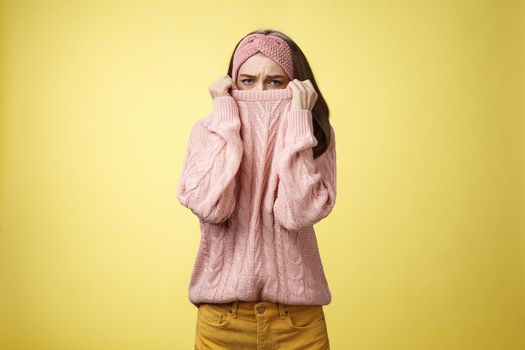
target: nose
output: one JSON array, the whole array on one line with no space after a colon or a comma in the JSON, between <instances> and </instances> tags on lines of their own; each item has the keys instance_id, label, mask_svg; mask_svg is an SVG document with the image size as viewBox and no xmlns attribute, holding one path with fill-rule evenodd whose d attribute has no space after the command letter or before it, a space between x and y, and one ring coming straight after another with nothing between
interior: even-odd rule
<instances>
[{"instance_id":1,"label":"nose","mask_svg":"<svg viewBox=\"0 0 525 350\"><path fill-rule=\"evenodd\" d=\"M257 89L260 90L265 90L265 86L263 82L261 81L259 81L257 85Z\"/></svg>"}]
</instances>

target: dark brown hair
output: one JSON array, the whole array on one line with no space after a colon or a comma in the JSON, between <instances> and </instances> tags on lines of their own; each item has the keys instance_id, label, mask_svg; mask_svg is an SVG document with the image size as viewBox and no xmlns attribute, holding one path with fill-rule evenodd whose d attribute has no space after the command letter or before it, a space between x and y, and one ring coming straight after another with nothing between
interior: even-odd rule
<instances>
[{"instance_id":1,"label":"dark brown hair","mask_svg":"<svg viewBox=\"0 0 525 350\"><path fill-rule=\"evenodd\" d=\"M293 60L295 78L301 81L308 79L310 80L318 96L317 100L312 110L314 131L314 135L318 143L313 149L313 156L316 158L323 154L326 150L331 141L330 125L329 120L329 108L316 83L313 73L307 60L303 52L293 40L278 30L270 29L262 29L249 32L246 36L256 33L277 35L283 38L291 48ZM232 54L228 70L228 74L231 78L232 73L234 53L243 38L241 38L235 47Z\"/></svg>"}]
</instances>

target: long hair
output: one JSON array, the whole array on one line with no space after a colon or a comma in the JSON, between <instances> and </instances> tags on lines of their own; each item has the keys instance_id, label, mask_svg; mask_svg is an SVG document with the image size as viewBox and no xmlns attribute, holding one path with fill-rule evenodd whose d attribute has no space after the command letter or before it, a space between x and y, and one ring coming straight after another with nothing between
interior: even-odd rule
<instances>
[{"instance_id":1,"label":"long hair","mask_svg":"<svg viewBox=\"0 0 525 350\"><path fill-rule=\"evenodd\" d=\"M291 48L294 68L295 78L301 81L308 79L310 80L318 96L312 111L314 131L314 135L318 143L313 149L313 155L314 159L323 154L326 150L331 141L330 125L329 120L329 108L319 89L315 80L314 75L306 58L303 52L293 40L283 33L277 30L271 29L262 29L249 32L245 37L252 34L257 33L268 35L269 34L277 35L284 39ZM234 49L229 63L228 74L231 78L233 66L233 58L236 50L240 43L245 38L243 37L238 42Z\"/></svg>"}]
</instances>

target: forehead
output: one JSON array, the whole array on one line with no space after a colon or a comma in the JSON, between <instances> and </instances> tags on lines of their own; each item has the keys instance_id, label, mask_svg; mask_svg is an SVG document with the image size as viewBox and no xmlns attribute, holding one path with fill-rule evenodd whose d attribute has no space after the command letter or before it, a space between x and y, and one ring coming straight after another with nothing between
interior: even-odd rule
<instances>
[{"instance_id":1,"label":"forehead","mask_svg":"<svg viewBox=\"0 0 525 350\"><path fill-rule=\"evenodd\" d=\"M259 52L246 60L239 68L238 74L260 75L263 74L272 75L285 74L285 71L274 61L270 58Z\"/></svg>"}]
</instances>

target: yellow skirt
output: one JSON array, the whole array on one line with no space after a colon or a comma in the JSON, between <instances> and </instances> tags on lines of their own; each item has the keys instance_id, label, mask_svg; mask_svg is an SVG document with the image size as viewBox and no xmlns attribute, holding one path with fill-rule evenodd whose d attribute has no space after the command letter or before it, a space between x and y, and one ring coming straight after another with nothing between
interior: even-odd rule
<instances>
[{"instance_id":1,"label":"yellow skirt","mask_svg":"<svg viewBox=\"0 0 525 350\"><path fill-rule=\"evenodd\" d=\"M195 349L204 350L222 349L227 350L245 350L249 349L266 350L274 349L293 350L330 350L325 317L322 305L289 305L265 301L259 302L249 302L237 301L232 303L219 304L215 303L205 303L199 304L195 337Z\"/></svg>"}]
</instances>

